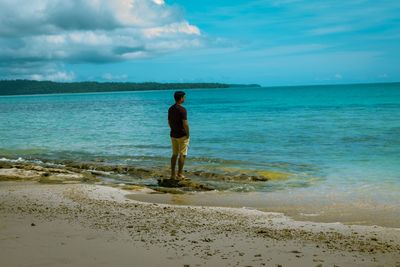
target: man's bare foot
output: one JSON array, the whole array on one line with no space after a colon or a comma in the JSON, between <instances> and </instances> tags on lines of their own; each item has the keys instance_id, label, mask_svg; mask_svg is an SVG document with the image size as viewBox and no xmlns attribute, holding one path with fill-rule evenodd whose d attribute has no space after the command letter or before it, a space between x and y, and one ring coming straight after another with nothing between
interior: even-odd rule
<instances>
[{"instance_id":1,"label":"man's bare foot","mask_svg":"<svg viewBox=\"0 0 400 267\"><path fill-rule=\"evenodd\" d=\"M188 178L187 178L183 175L182 174L178 174L176 177L177 179L182 180L188 180Z\"/></svg>"}]
</instances>

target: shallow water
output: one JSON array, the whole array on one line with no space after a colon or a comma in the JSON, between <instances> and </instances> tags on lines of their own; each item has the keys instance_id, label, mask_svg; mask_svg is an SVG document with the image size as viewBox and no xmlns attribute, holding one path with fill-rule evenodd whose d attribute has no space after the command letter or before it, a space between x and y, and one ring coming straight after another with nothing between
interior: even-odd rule
<instances>
[{"instance_id":1,"label":"shallow water","mask_svg":"<svg viewBox=\"0 0 400 267\"><path fill-rule=\"evenodd\" d=\"M389 205L399 205L400 177L400 84L261 88L244 88L187 90L187 100L185 104L191 129L191 142L187 164L188 169L219 173L260 174L267 171L288 175L286 179L275 179L265 182L207 181L221 191L238 192L279 192L283 194L300 190L312 195L335 192L337 199L353 196L368 202ZM132 92L15 96L0 97L0 156L9 159L21 158L30 160L57 161L68 160L87 162L96 162L167 169L170 154L169 131L167 121L167 109L172 103L172 91L147 91L143 92ZM127 176L121 179L126 182L135 182L135 178Z\"/></svg>"}]
</instances>

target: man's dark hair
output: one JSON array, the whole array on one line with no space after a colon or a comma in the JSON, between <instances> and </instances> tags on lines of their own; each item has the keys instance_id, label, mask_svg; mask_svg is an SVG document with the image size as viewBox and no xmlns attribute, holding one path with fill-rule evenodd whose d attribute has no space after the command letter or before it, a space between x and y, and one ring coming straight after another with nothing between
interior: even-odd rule
<instances>
[{"instance_id":1,"label":"man's dark hair","mask_svg":"<svg viewBox=\"0 0 400 267\"><path fill-rule=\"evenodd\" d=\"M177 103L184 95L185 97L185 92L181 91L176 91L174 94L174 98Z\"/></svg>"}]
</instances>

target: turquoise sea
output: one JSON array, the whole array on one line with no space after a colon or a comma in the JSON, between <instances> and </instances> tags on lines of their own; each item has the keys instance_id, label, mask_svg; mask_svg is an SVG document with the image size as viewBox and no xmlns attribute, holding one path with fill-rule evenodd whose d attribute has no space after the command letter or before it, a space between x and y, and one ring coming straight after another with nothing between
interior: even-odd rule
<instances>
[{"instance_id":1,"label":"turquoise sea","mask_svg":"<svg viewBox=\"0 0 400 267\"><path fill-rule=\"evenodd\" d=\"M210 181L213 186L224 192L253 192L266 198L278 195L316 196L321 197L329 195L336 201L353 198L364 199L364 203L386 207L400 206L400 83L390 84L312 86L262 88L197 89L186 90L187 99L184 105L188 111L188 118L191 130L191 141L186 169L225 173L260 173L272 171L289 175L285 178L259 182L248 182ZM15 159L46 162L67 160L141 166L148 168L168 168L170 153L169 131L167 121L167 109L173 102L173 91L146 91L142 92L127 92L9 96L0 97L0 159L5 160ZM156 183L155 178L141 183ZM123 177L123 181L129 181L130 177Z\"/></svg>"}]
</instances>

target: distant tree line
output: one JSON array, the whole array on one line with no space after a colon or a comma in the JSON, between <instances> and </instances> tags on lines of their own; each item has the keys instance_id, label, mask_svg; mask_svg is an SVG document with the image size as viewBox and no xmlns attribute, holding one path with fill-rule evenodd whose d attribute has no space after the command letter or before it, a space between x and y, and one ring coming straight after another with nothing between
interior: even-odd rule
<instances>
[{"instance_id":1,"label":"distant tree line","mask_svg":"<svg viewBox=\"0 0 400 267\"><path fill-rule=\"evenodd\" d=\"M45 81L21 80L0 80L0 95L15 95L38 94L72 93L104 92L121 91L133 91L156 90L181 89L222 88L237 87L254 87L260 85L241 85L237 84L233 85L221 83L160 83L152 82L136 83L128 82L124 83L116 82L106 82L102 83L98 82L76 82L68 83Z\"/></svg>"}]
</instances>

